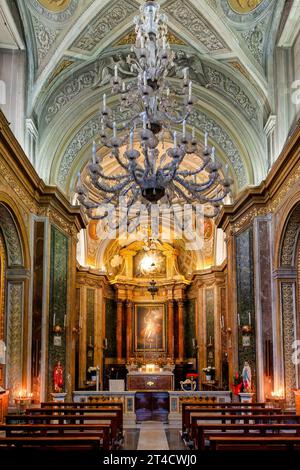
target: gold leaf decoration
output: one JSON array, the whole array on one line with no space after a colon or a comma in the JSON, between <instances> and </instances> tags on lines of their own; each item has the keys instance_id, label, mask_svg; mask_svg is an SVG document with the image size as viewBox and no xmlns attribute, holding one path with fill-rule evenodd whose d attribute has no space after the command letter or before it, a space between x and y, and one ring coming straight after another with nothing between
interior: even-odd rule
<instances>
[{"instance_id":1,"label":"gold leaf decoration","mask_svg":"<svg viewBox=\"0 0 300 470\"><path fill-rule=\"evenodd\" d=\"M228 3L231 9L237 13L244 14L245 14L249 13L257 8L262 2L262 0L228 0Z\"/></svg>"},{"instance_id":2,"label":"gold leaf decoration","mask_svg":"<svg viewBox=\"0 0 300 470\"><path fill-rule=\"evenodd\" d=\"M40 4L48 10L52 12L57 13L63 11L69 6L70 2L70 0L38 0Z\"/></svg>"},{"instance_id":3,"label":"gold leaf decoration","mask_svg":"<svg viewBox=\"0 0 300 470\"><path fill-rule=\"evenodd\" d=\"M131 30L116 43L116 45L120 46L121 45L128 45L135 44L136 38L136 34L134 30ZM172 32L169 31L167 36L168 40L169 43L175 45L185 45L185 43L182 39L177 36Z\"/></svg>"}]
</instances>

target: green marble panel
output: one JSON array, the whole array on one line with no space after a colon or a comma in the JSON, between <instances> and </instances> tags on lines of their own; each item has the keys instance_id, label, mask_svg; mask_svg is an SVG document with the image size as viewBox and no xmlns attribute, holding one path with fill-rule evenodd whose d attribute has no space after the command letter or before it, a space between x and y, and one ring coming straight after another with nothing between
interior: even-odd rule
<instances>
[{"instance_id":1,"label":"green marble panel","mask_svg":"<svg viewBox=\"0 0 300 470\"><path fill-rule=\"evenodd\" d=\"M184 354L186 358L192 358L194 355L193 343L193 339L196 335L195 330L195 301L196 300L192 299L185 302L184 317Z\"/></svg>"},{"instance_id":2,"label":"green marble panel","mask_svg":"<svg viewBox=\"0 0 300 470\"><path fill-rule=\"evenodd\" d=\"M107 339L108 347L105 356L108 358L116 358L117 354L116 345L116 332L117 320L116 316L117 316L116 302L112 299L106 299L106 308L105 315L106 315L105 319L106 331L105 335Z\"/></svg>"},{"instance_id":3,"label":"green marble panel","mask_svg":"<svg viewBox=\"0 0 300 470\"><path fill-rule=\"evenodd\" d=\"M53 369L58 360L61 362L64 372L64 390L65 388L66 344L66 337L64 325L65 323L65 317L67 310L67 293L68 271L68 256L69 242L68 237L54 226L51 226L51 243L50 266L50 289L49 312L49 338L48 361L48 393L54 391L53 376ZM52 330L55 325L61 327L61 331L58 335Z\"/></svg>"},{"instance_id":4,"label":"green marble panel","mask_svg":"<svg viewBox=\"0 0 300 470\"><path fill-rule=\"evenodd\" d=\"M237 295L237 313L239 316L237 320L239 324L238 327L238 365L241 374L246 360L250 364L252 375L252 386L255 386L256 380L256 347L255 324L255 308L254 285L253 250L253 229L252 226L235 236L236 256ZM249 317L251 322L252 331L250 335L242 335L242 327L249 325Z\"/></svg>"},{"instance_id":5,"label":"green marble panel","mask_svg":"<svg viewBox=\"0 0 300 470\"><path fill-rule=\"evenodd\" d=\"M207 357L207 366L215 367L215 348L214 325L214 289L207 289L205 292L206 319L206 335Z\"/></svg>"},{"instance_id":6,"label":"green marble panel","mask_svg":"<svg viewBox=\"0 0 300 470\"><path fill-rule=\"evenodd\" d=\"M87 348L86 351L86 360L87 370L90 366L94 366L94 317L95 297L95 293L94 289L89 288L87 291L87 305L86 312L87 310L86 339Z\"/></svg>"}]
</instances>

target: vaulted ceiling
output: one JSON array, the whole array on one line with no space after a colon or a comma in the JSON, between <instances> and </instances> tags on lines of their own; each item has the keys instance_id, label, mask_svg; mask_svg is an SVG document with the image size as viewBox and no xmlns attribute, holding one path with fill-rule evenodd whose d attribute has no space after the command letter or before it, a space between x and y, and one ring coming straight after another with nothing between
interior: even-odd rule
<instances>
[{"instance_id":1,"label":"vaulted ceiling","mask_svg":"<svg viewBox=\"0 0 300 470\"><path fill-rule=\"evenodd\" d=\"M27 117L31 118L37 129L38 143L37 169L46 182L59 185L66 194L72 196L77 171L82 169L90 157L91 143L99 131L99 109L101 98L104 91L109 97L108 101L113 107L115 98L110 95L109 79L113 72L114 63L118 63L120 74L124 80L130 80L132 75L126 61L135 37L132 18L137 14L141 0L17 0L24 27L29 63L29 77ZM175 85L180 78L184 67L189 65L197 102L188 122L196 127L198 137L202 138L205 131L209 132L211 143L215 145L221 160L229 164L231 174L234 178L236 193L247 185L259 183L265 176L268 170L265 132L264 127L274 107L273 84L273 53L278 27L285 3L281 0L163 0L159 3L169 19L169 39L176 54L176 65L170 76Z\"/></svg>"}]
</instances>

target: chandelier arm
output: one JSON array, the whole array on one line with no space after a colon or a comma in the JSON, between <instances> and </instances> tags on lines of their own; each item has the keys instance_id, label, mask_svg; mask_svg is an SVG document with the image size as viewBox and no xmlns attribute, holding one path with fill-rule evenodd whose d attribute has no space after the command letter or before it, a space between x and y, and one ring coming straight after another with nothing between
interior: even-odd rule
<instances>
[{"instance_id":1,"label":"chandelier arm","mask_svg":"<svg viewBox=\"0 0 300 470\"><path fill-rule=\"evenodd\" d=\"M127 207L126 214L120 222L116 222L116 225L112 227L110 223L109 224L110 228L114 228L112 229L117 230L121 227L120 226L124 225L124 223L127 219L127 228L131 220L128 221L128 216L131 206L136 202L138 197L139 191L135 191L137 192L132 196L132 200L131 201L128 205ZM140 210L138 214L140 215Z\"/></svg>"},{"instance_id":2,"label":"chandelier arm","mask_svg":"<svg viewBox=\"0 0 300 470\"><path fill-rule=\"evenodd\" d=\"M120 159L119 152L115 152L113 155L116 159L120 166L127 171L129 170L129 165L127 165Z\"/></svg>"},{"instance_id":3,"label":"chandelier arm","mask_svg":"<svg viewBox=\"0 0 300 470\"><path fill-rule=\"evenodd\" d=\"M136 113L133 117L130 117L128 121L123 123L122 127L116 127L116 131L118 132L122 132L123 130L131 128L131 125L134 120L140 117L140 113ZM105 126L107 127L111 130L113 130L114 127L112 122L111 121L106 119L105 122ZM133 108L128 107L124 108L127 110L131 110ZM128 139L128 136L125 136L125 140Z\"/></svg>"},{"instance_id":4,"label":"chandelier arm","mask_svg":"<svg viewBox=\"0 0 300 470\"><path fill-rule=\"evenodd\" d=\"M209 198L205 196L203 196L203 199L206 201L204 202L212 203L216 203L221 202L228 193L229 192L224 191L223 195L222 196Z\"/></svg>"},{"instance_id":5,"label":"chandelier arm","mask_svg":"<svg viewBox=\"0 0 300 470\"><path fill-rule=\"evenodd\" d=\"M100 177L108 181L120 181L127 177L127 175L121 175L111 176L105 175L102 171L97 169L97 177ZM93 173L89 167L90 174L92 177Z\"/></svg>"},{"instance_id":6,"label":"chandelier arm","mask_svg":"<svg viewBox=\"0 0 300 470\"><path fill-rule=\"evenodd\" d=\"M170 121L176 124L181 124L184 122L182 121L186 121L190 115L190 111L187 111L185 116L184 116L179 119L171 116L166 111L164 112L163 113L164 117L165 117Z\"/></svg>"},{"instance_id":7,"label":"chandelier arm","mask_svg":"<svg viewBox=\"0 0 300 470\"><path fill-rule=\"evenodd\" d=\"M205 190L210 188L217 180L217 176L216 175L212 175L209 179L210 180L203 183L200 183L196 185L192 182L192 186L189 184L179 176L177 174L174 179L179 183L186 189L191 192L201 192Z\"/></svg>"},{"instance_id":8,"label":"chandelier arm","mask_svg":"<svg viewBox=\"0 0 300 470\"><path fill-rule=\"evenodd\" d=\"M101 215L96 215L96 216L92 214L91 210L89 210L88 213L89 218L93 220L103 220L107 217L109 213L107 211L103 214L105 215L99 216Z\"/></svg>"},{"instance_id":9,"label":"chandelier arm","mask_svg":"<svg viewBox=\"0 0 300 470\"><path fill-rule=\"evenodd\" d=\"M89 209L98 208L99 204L95 203L89 199L90 198L86 195L80 194L77 197L79 202L87 209Z\"/></svg>"},{"instance_id":10,"label":"chandelier arm","mask_svg":"<svg viewBox=\"0 0 300 470\"><path fill-rule=\"evenodd\" d=\"M178 175L183 176L194 176L200 173L205 169L208 164L208 160L207 162L204 162L202 166L201 166L196 170L178 170L177 173ZM200 155L199 158L201 158Z\"/></svg>"},{"instance_id":11,"label":"chandelier arm","mask_svg":"<svg viewBox=\"0 0 300 470\"><path fill-rule=\"evenodd\" d=\"M94 187L105 192L112 193L120 192L130 181L130 178L128 178L123 182L112 187L106 185L93 178L91 178Z\"/></svg>"}]
</instances>

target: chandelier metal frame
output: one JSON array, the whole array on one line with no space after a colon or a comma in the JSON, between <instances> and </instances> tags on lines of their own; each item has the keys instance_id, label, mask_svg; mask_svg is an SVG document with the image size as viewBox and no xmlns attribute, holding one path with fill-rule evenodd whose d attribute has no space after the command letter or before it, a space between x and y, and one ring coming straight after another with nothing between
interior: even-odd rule
<instances>
[{"instance_id":1,"label":"chandelier metal frame","mask_svg":"<svg viewBox=\"0 0 300 470\"><path fill-rule=\"evenodd\" d=\"M101 122L100 140L121 168L118 174L109 175L105 173L101 156L97 156L97 147L94 141L92 151L92 160L88 165L90 184L97 190L98 200L89 197L89 192L79 176L76 189L79 201L85 208L88 216L92 219L101 220L106 219L110 225L119 226L121 222L111 222L109 206L118 210L121 198L126 207L126 217L128 224L134 220L134 227L139 226L141 213L137 209L130 215L130 211L137 203L142 201L148 209L154 204L165 204L172 209L174 205L190 204L194 211L198 203L204 206L204 216L213 218L219 213L222 201L230 193L233 180L229 177L227 164L223 175L221 174L222 164L216 159L215 148L208 145L208 134L205 133L204 148L197 140L194 127L190 130L188 120L195 101L192 82L189 78L188 68L184 69L180 88L172 85L167 75L174 66L174 54L168 41L167 17L160 12L160 6L154 1L147 1L140 8L140 15L134 18L136 37L136 43L127 59L132 71L137 75L125 83L119 76L117 64L111 81L112 95L119 95L120 100L118 113L127 117L121 124L116 123L114 110L107 105L107 96L103 94L100 116ZM188 157L194 160L197 169L189 170L184 168L184 160ZM165 150L166 142L174 142ZM173 216L177 217L177 212L173 209Z\"/></svg>"}]
</instances>

